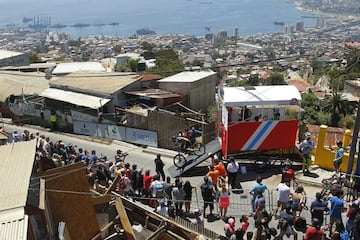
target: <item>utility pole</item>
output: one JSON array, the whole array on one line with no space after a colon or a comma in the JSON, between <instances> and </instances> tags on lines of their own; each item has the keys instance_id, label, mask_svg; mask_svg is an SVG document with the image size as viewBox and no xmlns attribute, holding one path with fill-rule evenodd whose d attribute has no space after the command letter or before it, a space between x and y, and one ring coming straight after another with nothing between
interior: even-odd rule
<instances>
[{"instance_id":1,"label":"utility pole","mask_svg":"<svg viewBox=\"0 0 360 240\"><path fill-rule=\"evenodd\" d=\"M354 128L353 133L351 145L350 151L347 168L347 174L351 174L352 172L354 160L355 153L358 139L359 139L360 123L360 101L359 99L357 110L357 114ZM357 169L358 172L360 169ZM359 162L359 159L358 160ZM359 164L358 165L359 167Z\"/></svg>"}]
</instances>

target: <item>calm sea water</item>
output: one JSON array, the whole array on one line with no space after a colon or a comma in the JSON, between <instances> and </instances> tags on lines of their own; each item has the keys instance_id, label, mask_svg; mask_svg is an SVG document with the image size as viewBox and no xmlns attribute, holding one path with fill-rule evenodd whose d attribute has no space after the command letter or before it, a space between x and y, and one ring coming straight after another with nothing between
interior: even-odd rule
<instances>
[{"instance_id":1,"label":"calm sea water","mask_svg":"<svg viewBox=\"0 0 360 240\"><path fill-rule=\"evenodd\" d=\"M58 1L38 0L0 0L0 27L4 28L7 24L14 24L18 26L25 26L22 22L23 17L32 18L50 16L52 25L58 23L68 25L80 23L89 24L108 24L116 21L119 25L110 25L82 27L69 27L58 29L53 29L54 32L67 32L73 39L82 36L98 35L119 36L129 36L135 34L136 30L145 27L155 31L159 34L190 34L198 36L205 35L208 31L215 33L221 30L227 30L229 35L233 35L235 27L239 27L239 35L250 35L258 33L283 32L285 26L274 25L274 21L283 21L287 26L303 21L306 27L312 26L316 23L314 18L301 18L305 13L298 11L293 1L277 0L100 0L62 0Z\"/></svg>"}]
</instances>

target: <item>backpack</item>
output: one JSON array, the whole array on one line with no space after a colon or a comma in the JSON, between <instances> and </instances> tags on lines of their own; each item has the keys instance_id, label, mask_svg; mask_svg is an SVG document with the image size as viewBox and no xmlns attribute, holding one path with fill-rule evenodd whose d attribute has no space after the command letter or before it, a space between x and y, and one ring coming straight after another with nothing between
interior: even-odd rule
<instances>
[{"instance_id":1,"label":"backpack","mask_svg":"<svg viewBox=\"0 0 360 240\"><path fill-rule=\"evenodd\" d=\"M206 184L202 186L201 190L203 199L209 200L212 199L213 201L213 192L212 185L208 184Z\"/></svg>"},{"instance_id":2,"label":"backpack","mask_svg":"<svg viewBox=\"0 0 360 240\"><path fill-rule=\"evenodd\" d=\"M304 217L298 216L295 219L294 223L294 227L297 231L301 231L301 232L305 233L307 228L306 219Z\"/></svg>"}]
</instances>

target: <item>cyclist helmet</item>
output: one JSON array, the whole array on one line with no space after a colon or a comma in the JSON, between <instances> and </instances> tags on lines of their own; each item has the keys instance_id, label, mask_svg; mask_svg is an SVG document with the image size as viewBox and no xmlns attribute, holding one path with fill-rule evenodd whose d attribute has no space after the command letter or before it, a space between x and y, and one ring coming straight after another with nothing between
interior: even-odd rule
<instances>
[{"instance_id":1,"label":"cyclist helmet","mask_svg":"<svg viewBox=\"0 0 360 240\"><path fill-rule=\"evenodd\" d=\"M305 134L305 137L311 137L311 133L309 132L305 132L304 136Z\"/></svg>"}]
</instances>

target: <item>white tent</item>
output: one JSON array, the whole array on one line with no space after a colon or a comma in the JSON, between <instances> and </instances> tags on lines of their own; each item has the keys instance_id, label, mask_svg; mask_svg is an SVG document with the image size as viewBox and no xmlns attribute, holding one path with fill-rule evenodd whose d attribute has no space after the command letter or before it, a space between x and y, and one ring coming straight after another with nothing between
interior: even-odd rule
<instances>
[{"instance_id":1,"label":"white tent","mask_svg":"<svg viewBox=\"0 0 360 240\"><path fill-rule=\"evenodd\" d=\"M277 85L275 86L262 86L240 87L225 87L219 90L219 94L225 106L241 106L264 105L298 105L301 101L301 97L300 93L295 86L289 85Z\"/></svg>"}]
</instances>

